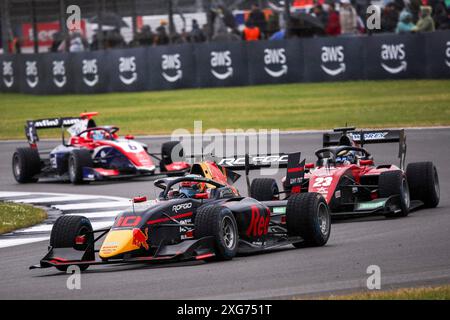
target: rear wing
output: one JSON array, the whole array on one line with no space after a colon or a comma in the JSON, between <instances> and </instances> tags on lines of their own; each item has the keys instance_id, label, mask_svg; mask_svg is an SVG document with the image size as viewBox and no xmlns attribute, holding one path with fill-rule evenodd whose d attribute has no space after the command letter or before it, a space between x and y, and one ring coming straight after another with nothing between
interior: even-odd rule
<instances>
[{"instance_id":1,"label":"rear wing","mask_svg":"<svg viewBox=\"0 0 450 320\"><path fill-rule=\"evenodd\" d=\"M70 127L75 124L82 120L88 120L89 122L88 127L96 127L95 121L91 118L99 113L95 112L91 112L89 113L83 113L78 117L70 117L50 118L34 120L27 120L25 127L25 134L27 138L29 144L33 146L39 141L39 137L37 131L41 129L62 128L62 139L64 145L64 129Z\"/></svg>"},{"instance_id":2,"label":"rear wing","mask_svg":"<svg viewBox=\"0 0 450 320\"><path fill-rule=\"evenodd\" d=\"M400 167L403 169L405 165L406 153L407 149L405 130L403 129L370 130L357 130L353 127L348 128L335 128L333 133L323 133L323 147L338 146L342 141L342 137L346 136L354 142L362 147L366 144L395 143L399 143L398 157L400 160Z\"/></svg>"}]
</instances>

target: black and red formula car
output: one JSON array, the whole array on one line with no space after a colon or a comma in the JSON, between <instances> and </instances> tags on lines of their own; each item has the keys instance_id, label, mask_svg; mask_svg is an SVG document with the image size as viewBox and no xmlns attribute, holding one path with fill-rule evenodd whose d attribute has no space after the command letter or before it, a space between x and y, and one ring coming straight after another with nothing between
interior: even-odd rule
<instances>
[{"instance_id":1,"label":"black and red formula car","mask_svg":"<svg viewBox=\"0 0 450 320\"><path fill-rule=\"evenodd\" d=\"M55 267L64 272L70 265L77 265L83 270L89 266L118 263L133 263L215 259L229 260L239 253L259 252L285 245L292 244L296 247L325 245L330 235L330 215L327 203L320 194L312 193L293 195L287 200L269 201L261 202L252 198L240 196L235 188L195 173L180 177L169 177L155 181L155 185L163 190L155 201L147 201L145 197L133 199L133 206L117 216L112 227L100 230L93 230L88 219L81 216L62 216L55 222L51 234L49 251L35 268ZM100 248L96 243L101 242Z\"/></svg>"},{"instance_id":2,"label":"black and red formula car","mask_svg":"<svg viewBox=\"0 0 450 320\"><path fill-rule=\"evenodd\" d=\"M162 151L160 155L148 153L146 144L136 141L130 134L122 138L117 135L119 128L114 126L97 126L93 118L98 112L81 113L80 117L57 118L26 121L25 131L29 144L28 148L18 148L13 155L12 162L13 175L18 183L37 182L39 178L48 177L59 178L70 181L75 184L92 181L119 178L125 178L155 174L156 166L152 158L160 161L160 168L161 172L183 173L189 170L190 166L187 162L173 162L171 156L174 149L180 143L175 141L166 142L162 146ZM62 128L62 143L51 150L39 150L37 144L38 140L37 129ZM65 127L71 136L67 143L64 137Z\"/></svg>"},{"instance_id":3,"label":"black and red formula car","mask_svg":"<svg viewBox=\"0 0 450 320\"><path fill-rule=\"evenodd\" d=\"M271 178L258 178L253 180L250 187L250 195L256 199L263 201L278 199L284 195L286 199L298 194L317 193L323 196L330 208L332 217L377 214L382 214L392 217L398 217L407 216L411 210L421 207L433 208L439 204L440 195L439 180L437 170L432 162L409 163L405 171L406 141L404 130L355 130L355 128L337 128L331 133L324 133L323 138L323 147L315 152L317 159L316 163L304 163L299 152L289 158L287 175L283 180L284 191L280 192L276 181ZM363 146L367 144L399 142L399 152L400 166L389 164L375 165L373 157Z\"/></svg>"}]
</instances>

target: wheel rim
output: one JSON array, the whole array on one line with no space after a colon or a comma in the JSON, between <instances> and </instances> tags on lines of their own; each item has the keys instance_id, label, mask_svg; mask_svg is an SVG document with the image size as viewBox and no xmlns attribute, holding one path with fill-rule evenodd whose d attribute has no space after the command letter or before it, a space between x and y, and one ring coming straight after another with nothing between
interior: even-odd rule
<instances>
[{"instance_id":1,"label":"wheel rim","mask_svg":"<svg viewBox=\"0 0 450 320\"><path fill-rule=\"evenodd\" d=\"M439 180L436 168L434 168L434 186L437 197L441 196L440 195L440 191Z\"/></svg>"},{"instance_id":2,"label":"wheel rim","mask_svg":"<svg viewBox=\"0 0 450 320\"><path fill-rule=\"evenodd\" d=\"M21 173L20 163L20 159L19 161L17 154L16 156L14 156L13 164L13 168L14 174L16 177L19 177Z\"/></svg>"},{"instance_id":3,"label":"wheel rim","mask_svg":"<svg viewBox=\"0 0 450 320\"><path fill-rule=\"evenodd\" d=\"M406 208L409 208L410 206L410 194L408 185L406 180L404 179L403 178L402 185L402 190L403 188L402 196L404 205L405 203Z\"/></svg>"},{"instance_id":4,"label":"wheel rim","mask_svg":"<svg viewBox=\"0 0 450 320\"><path fill-rule=\"evenodd\" d=\"M330 218L327 206L323 203L320 203L318 209L318 216L319 226L322 234L324 235L328 234L329 230L330 222Z\"/></svg>"},{"instance_id":5,"label":"wheel rim","mask_svg":"<svg viewBox=\"0 0 450 320\"><path fill-rule=\"evenodd\" d=\"M236 237L236 232L234 224L231 218L229 217L224 217L222 221L222 235L223 241L225 245L228 249L232 249L235 247Z\"/></svg>"}]
</instances>

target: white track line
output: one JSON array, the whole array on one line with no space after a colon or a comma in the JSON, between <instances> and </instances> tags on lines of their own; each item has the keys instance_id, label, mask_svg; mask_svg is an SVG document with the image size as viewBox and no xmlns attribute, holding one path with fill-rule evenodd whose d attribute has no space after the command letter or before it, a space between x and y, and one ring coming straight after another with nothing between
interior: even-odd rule
<instances>
[{"instance_id":1,"label":"white track line","mask_svg":"<svg viewBox=\"0 0 450 320\"><path fill-rule=\"evenodd\" d=\"M14 202L21 203L25 203L29 204L36 203L46 202L50 203L55 202L60 202L76 200L85 200L100 199L100 196L94 197L95 196L89 197L81 195L80 196L76 195L72 195L74 196L49 197L37 198L26 199L14 200Z\"/></svg>"},{"instance_id":2,"label":"white track line","mask_svg":"<svg viewBox=\"0 0 450 320\"><path fill-rule=\"evenodd\" d=\"M13 246L22 245L37 242L49 240L50 236L45 236L43 237L39 237L29 238L23 237L25 238L19 237L21 238L2 239L0 242L0 248L12 247Z\"/></svg>"},{"instance_id":3,"label":"white track line","mask_svg":"<svg viewBox=\"0 0 450 320\"><path fill-rule=\"evenodd\" d=\"M123 211L105 211L101 212L88 212L74 213L64 214L67 215L80 215L90 219L101 218L115 218L118 214L122 212Z\"/></svg>"},{"instance_id":4,"label":"white track line","mask_svg":"<svg viewBox=\"0 0 450 320\"><path fill-rule=\"evenodd\" d=\"M53 224L41 224L43 225L39 225L28 228L17 230L14 232L18 234L23 233L48 232L52 231ZM105 228L106 227L110 227L113 223L112 219L111 221L99 222L92 222L92 226L94 230L97 229Z\"/></svg>"},{"instance_id":5,"label":"white track line","mask_svg":"<svg viewBox=\"0 0 450 320\"><path fill-rule=\"evenodd\" d=\"M131 203L127 201L128 202L105 202L83 203L74 204L58 205L51 205L51 207L60 210L64 212L66 210L75 210L80 209L78 210L87 209L93 209L92 212L96 209L103 208L113 208L118 207L131 206Z\"/></svg>"}]
</instances>

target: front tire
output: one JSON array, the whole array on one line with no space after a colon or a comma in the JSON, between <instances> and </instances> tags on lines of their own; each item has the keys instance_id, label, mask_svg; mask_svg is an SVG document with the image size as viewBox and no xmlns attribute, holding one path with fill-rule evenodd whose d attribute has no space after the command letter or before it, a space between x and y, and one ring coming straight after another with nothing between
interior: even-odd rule
<instances>
[{"instance_id":1,"label":"front tire","mask_svg":"<svg viewBox=\"0 0 450 320\"><path fill-rule=\"evenodd\" d=\"M423 202L427 208L434 208L439 204L440 200L440 190L438 173L436 168L432 162L420 162L416 163L412 163L408 164L406 171L407 178L412 199L419 200Z\"/></svg>"},{"instance_id":2,"label":"front tire","mask_svg":"<svg viewBox=\"0 0 450 320\"><path fill-rule=\"evenodd\" d=\"M268 201L275 200L279 199L279 191L277 183L275 179L269 178L257 178L252 181L250 188L250 197L251 197L259 201Z\"/></svg>"},{"instance_id":3,"label":"front tire","mask_svg":"<svg viewBox=\"0 0 450 320\"><path fill-rule=\"evenodd\" d=\"M391 196L398 195L400 196L400 207L401 211L398 213L385 215L391 217L405 217L409 214L410 202L410 193L408 183L406 178L403 172L399 170L394 171L381 172L379 179L379 186L378 193L380 198L387 198Z\"/></svg>"},{"instance_id":4,"label":"front tire","mask_svg":"<svg viewBox=\"0 0 450 320\"><path fill-rule=\"evenodd\" d=\"M224 207L211 205L211 206L202 207L198 211L195 218L195 222L194 237L197 239L209 236L213 237L215 245L216 257L220 260L230 260L237 254L239 237L238 233L237 224L233 214L228 208Z\"/></svg>"},{"instance_id":5,"label":"front tire","mask_svg":"<svg viewBox=\"0 0 450 320\"><path fill-rule=\"evenodd\" d=\"M93 167L93 163L91 154L88 150L80 149L74 149L70 154L68 160L68 167L69 179L72 184L81 184L86 182L83 179L83 167Z\"/></svg>"},{"instance_id":6,"label":"front tire","mask_svg":"<svg viewBox=\"0 0 450 320\"><path fill-rule=\"evenodd\" d=\"M52 229L50 239L50 245L54 248L72 248L76 250L82 251L89 250L86 255L90 258L94 258L93 233L92 235L93 228L88 218L81 216L61 216L56 221ZM76 236L86 235L87 239L86 244L78 245L75 242ZM68 266L56 266L57 269L64 272L67 270ZM87 269L89 265L79 265L81 272Z\"/></svg>"},{"instance_id":7,"label":"front tire","mask_svg":"<svg viewBox=\"0 0 450 320\"><path fill-rule=\"evenodd\" d=\"M17 148L13 155L12 162L12 169L15 180L19 183L24 183L37 182L38 180L37 176L41 171L41 162L38 149L29 148Z\"/></svg>"},{"instance_id":8,"label":"front tire","mask_svg":"<svg viewBox=\"0 0 450 320\"><path fill-rule=\"evenodd\" d=\"M331 222L330 211L325 199L319 193L302 193L298 194L293 194L288 200L286 211L286 223L288 235L290 237L301 237L305 241L292 244L296 247L311 246L322 246L326 244L329 238L331 229Z\"/></svg>"}]
</instances>

